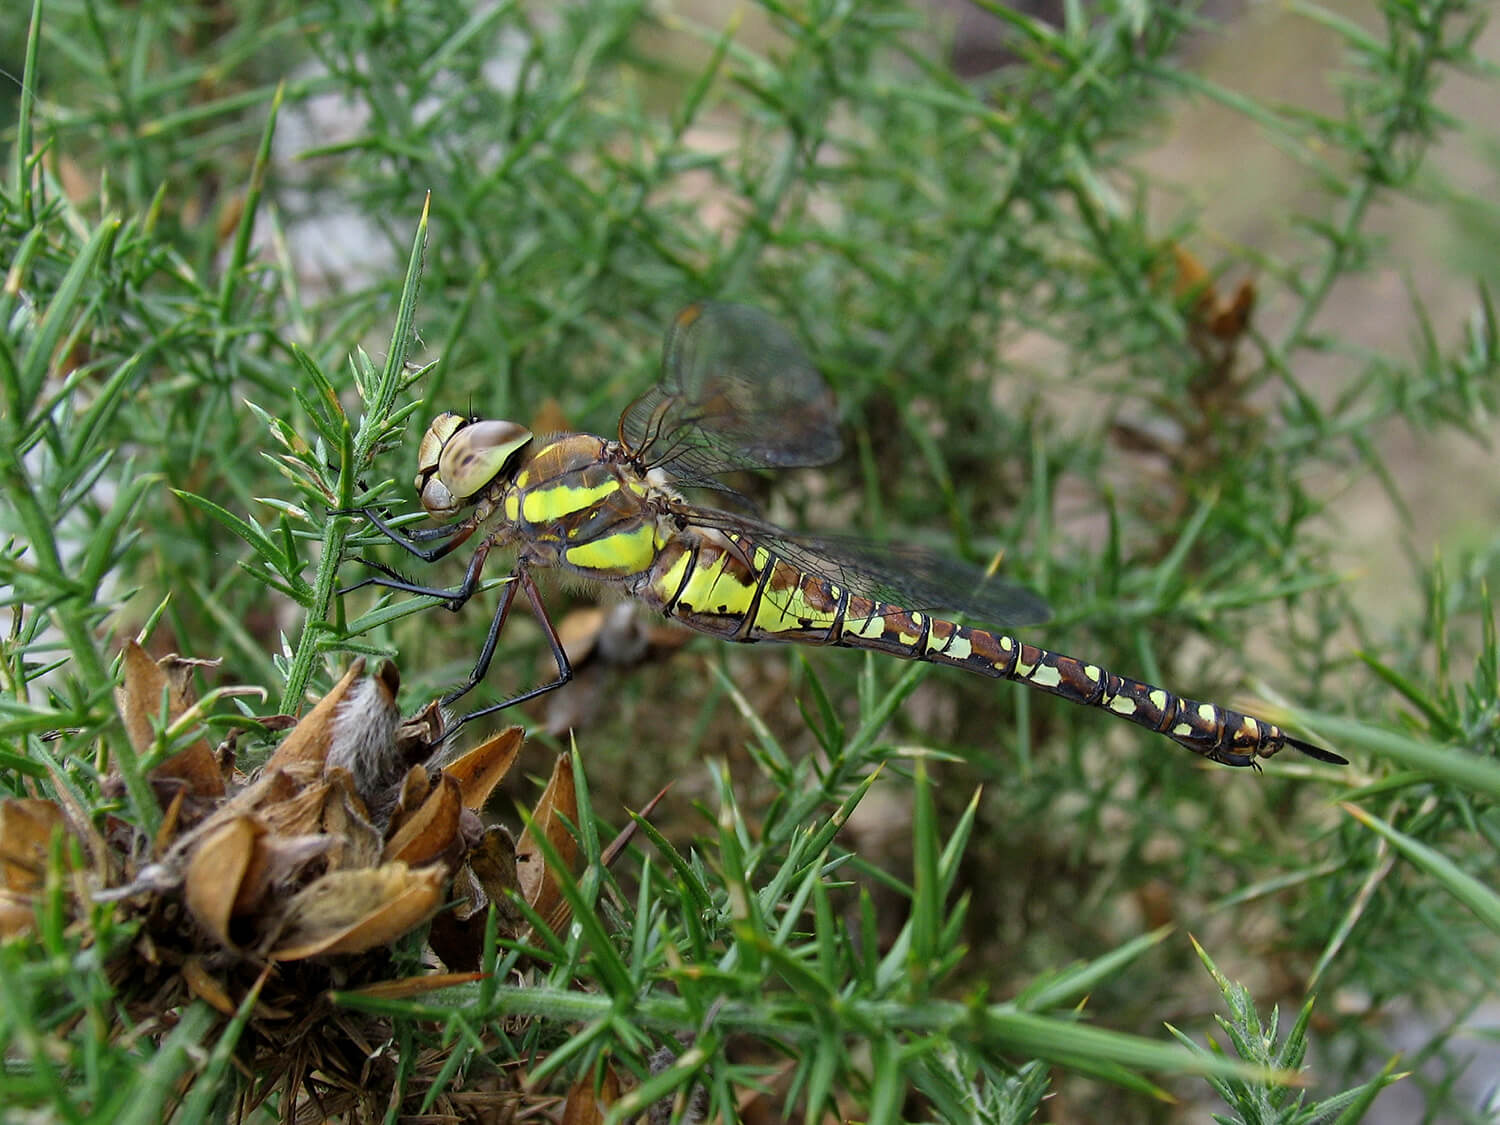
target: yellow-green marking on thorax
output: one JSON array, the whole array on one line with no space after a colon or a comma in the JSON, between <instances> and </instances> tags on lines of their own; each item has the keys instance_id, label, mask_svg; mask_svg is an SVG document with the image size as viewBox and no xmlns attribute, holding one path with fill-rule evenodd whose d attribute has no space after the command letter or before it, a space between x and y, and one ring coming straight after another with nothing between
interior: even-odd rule
<instances>
[{"instance_id":1,"label":"yellow-green marking on thorax","mask_svg":"<svg viewBox=\"0 0 1500 1125\"><path fill-rule=\"evenodd\" d=\"M618 481L611 479L591 486L575 485L566 483L538 484L525 491L521 503L521 516L528 522L537 524L555 521L590 508L607 498L620 488Z\"/></svg>"},{"instance_id":2,"label":"yellow-green marking on thorax","mask_svg":"<svg viewBox=\"0 0 1500 1125\"><path fill-rule=\"evenodd\" d=\"M623 577L640 573L650 567L655 559L656 553L654 528L650 524L641 523L566 547L564 559L572 566L610 576Z\"/></svg>"}]
</instances>

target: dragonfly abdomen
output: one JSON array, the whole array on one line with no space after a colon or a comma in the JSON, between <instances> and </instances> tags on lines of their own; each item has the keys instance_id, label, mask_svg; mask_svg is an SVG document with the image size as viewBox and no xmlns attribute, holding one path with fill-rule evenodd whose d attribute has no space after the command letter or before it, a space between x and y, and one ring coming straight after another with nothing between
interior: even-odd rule
<instances>
[{"instance_id":1,"label":"dragonfly abdomen","mask_svg":"<svg viewBox=\"0 0 1500 1125\"><path fill-rule=\"evenodd\" d=\"M882 651L1019 682L1074 703L1106 710L1111 714L1164 735L1193 752L1220 763L1235 766L1252 766L1257 758L1271 757L1289 742L1278 726L1217 705L1186 699L1166 689L1111 672L1099 666L1021 642L1011 636L959 624L877 601L868 606L851 604L836 644Z\"/></svg>"},{"instance_id":2,"label":"dragonfly abdomen","mask_svg":"<svg viewBox=\"0 0 1500 1125\"><path fill-rule=\"evenodd\" d=\"M1113 673L1097 665L1021 642L1006 634L960 624L894 604L854 594L830 578L792 565L767 547L736 533L715 533L695 543L674 540L662 549L639 595L661 611L696 630L739 642L771 641L852 647L959 668L990 677L1015 681L1081 705L1099 709L1163 735L1195 753L1229 766L1250 766L1290 745L1305 748L1274 724L1226 708L1181 697L1163 688Z\"/></svg>"},{"instance_id":3,"label":"dragonfly abdomen","mask_svg":"<svg viewBox=\"0 0 1500 1125\"><path fill-rule=\"evenodd\" d=\"M745 643L765 639L812 644L829 643L840 615L841 593L832 582L788 565L769 550L738 534L696 529L691 536L671 537L662 547L638 595L661 612L698 631Z\"/></svg>"}]
</instances>

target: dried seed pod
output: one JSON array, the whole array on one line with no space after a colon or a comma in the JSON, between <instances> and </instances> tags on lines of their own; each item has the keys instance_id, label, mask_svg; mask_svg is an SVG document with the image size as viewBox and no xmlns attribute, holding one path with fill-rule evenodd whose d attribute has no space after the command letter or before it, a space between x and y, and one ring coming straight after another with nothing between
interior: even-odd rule
<instances>
[{"instance_id":1,"label":"dried seed pod","mask_svg":"<svg viewBox=\"0 0 1500 1125\"><path fill-rule=\"evenodd\" d=\"M170 654L155 662L133 639L123 649L123 679L116 691L117 706L131 744L137 754L149 752L156 740L156 725L166 701L166 722L175 723L196 703L191 680L194 667L217 665L217 661L195 661ZM204 738L198 740L159 763L151 772L152 783L163 795L180 786L193 797L210 800L224 797L225 783L219 760Z\"/></svg>"},{"instance_id":2,"label":"dried seed pod","mask_svg":"<svg viewBox=\"0 0 1500 1125\"><path fill-rule=\"evenodd\" d=\"M388 839L382 857L384 862L401 861L415 867L442 860L446 869L451 869L462 849L459 826L462 807L460 787L456 779L443 775L436 786L430 786L422 803ZM424 771L423 767L414 767L413 772Z\"/></svg>"},{"instance_id":3,"label":"dried seed pod","mask_svg":"<svg viewBox=\"0 0 1500 1125\"><path fill-rule=\"evenodd\" d=\"M428 918L441 905L446 873L440 865L412 871L405 863L395 862L378 867L327 873L297 894L287 905L285 927L269 956L272 960L287 961L336 954L353 954L388 945Z\"/></svg>"},{"instance_id":4,"label":"dried seed pod","mask_svg":"<svg viewBox=\"0 0 1500 1125\"><path fill-rule=\"evenodd\" d=\"M571 869L577 857L578 845L567 825L578 821L576 793L570 754L562 754L556 759L552 775L534 810L532 822L523 833L516 847L519 880L524 898L556 931L566 920L567 908L557 882L557 873L546 864L535 841L535 833L540 830L565 867Z\"/></svg>"},{"instance_id":5,"label":"dried seed pod","mask_svg":"<svg viewBox=\"0 0 1500 1125\"><path fill-rule=\"evenodd\" d=\"M460 785L463 807L477 811L483 808L493 791L508 774L517 759L524 737L522 728L514 726L502 731L443 768L444 775L455 778Z\"/></svg>"},{"instance_id":6,"label":"dried seed pod","mask_svg":"<svg viewBox=\"0 0 1500 1125\"><path fill-rule=\"evenodd\" d=\"M221 944L232 948L236 945L229 932L229 924L237 903L243 901L242 888L252 864L257 840L267 832L265 826L253 816L237 816L218 823L197 841L187 865L184 880L184 896L189 909L198 923Z\"/></svg>"}]
</instances>

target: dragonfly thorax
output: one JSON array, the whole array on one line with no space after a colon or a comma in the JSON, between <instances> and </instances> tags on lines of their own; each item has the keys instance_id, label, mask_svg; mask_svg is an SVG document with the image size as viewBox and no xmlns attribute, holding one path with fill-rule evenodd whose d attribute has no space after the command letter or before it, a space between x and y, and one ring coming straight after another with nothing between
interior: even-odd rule
<instances>
[{"instance_id":1,"label":"dragonfly thorax","mask_svg":"<svg viewBox=\"0 0 1500 1125\"><path fill-rule=\"evenodd\" d=\"M418 472L414 482L424 508L435 518L447 518L478 499L481 492L504 473L513 472L519 462L521 453L532 440L532 432L517 423L500 420L468 419L453 413L444 413L435 418L424 436L418 450Z\"/></svg>"}]
</instances>

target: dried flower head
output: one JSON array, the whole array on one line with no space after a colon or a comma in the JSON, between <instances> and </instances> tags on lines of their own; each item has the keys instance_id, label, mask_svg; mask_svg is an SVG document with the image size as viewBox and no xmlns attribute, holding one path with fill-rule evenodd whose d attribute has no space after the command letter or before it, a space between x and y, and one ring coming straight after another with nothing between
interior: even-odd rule
<instances>
[{"instance_id":1,"label":"dried flower head","mask_svg":"<svg viewBox=\"0 0 1500 1125\"><path fill-rule=\"evenodd\" d=\"M240 1106L246 1112L279 1088L283 1107L316 1106L319 1115L365 1116L373 1094L394 1081L394 1061L371 1056L370 1044L387 1040L390 1030L380 1019L338 1009L327 996L332 988L369 988L407 995L474 976L432 972L392 982L392 946L432 919L431 947L451 969L477 969L489 907L496 907L503 938L522 938L526 926L512 896L521 896L548 920L566 920L554 877L524 834L520 850L504 827L484 825L477 814L518 759L523 732L514 726L446 765L433 756L442 743L442 712L433 704L403 723L396 703L400 677L389 662L370 674L359 658L326 696L291 726L264 766L247 776L236 768L234 736L216 751L192 732L199 705L192 691L193 662L170 656L154 662L134 643L126 648L118 706L137 762L175 746L145 773L161 822L153 833L112 817L102 832L59 783L55 797L0 800L0 937L29 933L51 879L66 878L73 920L83 923L101 900L138 925L133 943L116 953L112 971L131 1019L164 1016L196 996L228 1017L250 1005L236 1055L257 1081ZM570 760L564 756L534 817L556 852L572 861L577 845L563 824L578 817ZM492 1092L510 1105L521 1095L511 1086ZM127 789L117 772L105 784L122 795Z\"/></svg>"}]
</instances>

